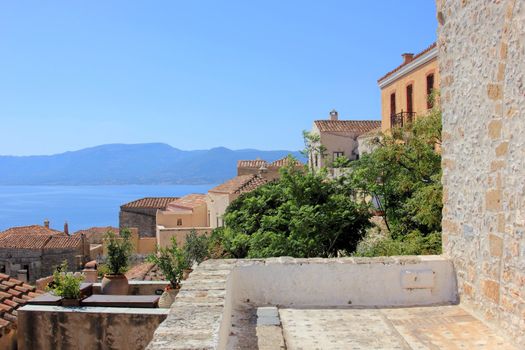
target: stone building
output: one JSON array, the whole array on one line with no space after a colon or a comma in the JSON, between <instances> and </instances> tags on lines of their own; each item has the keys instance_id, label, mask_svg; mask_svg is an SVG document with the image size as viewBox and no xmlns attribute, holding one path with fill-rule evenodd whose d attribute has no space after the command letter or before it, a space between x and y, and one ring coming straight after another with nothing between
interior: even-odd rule
<instances>
[{"instance_id":1,"label":"stone building","mask_svg":"<svg viewBox=\"0 0 525 350\"><path fill-rule=\"evenodd\" d=\"M337 110L330 111L330 120L315 120L310 134L319 140L315 144L311 153L308 157L308 164L311 169L318 170L323 167L331 167L332 162L339 157L344 157L351 161L359 158L358 137L363 134L378 128L381 126L381 122L377 120L339 120ZM319 151L322 145L322 152Z\"/></svg>"},{"instance_id":2,"label":"stone building","mask_svg":"<svg viewBox=\"0 0 525 350\"><path fill-rule=\"evenodd\" d=\"M381 90L381 108L382 120L381 125L383 132L393 127L399 127L410 122L419 115L424 115L433 106L433 102L429 97L435 89L439 89L439 82L440 82L437 58L439 53L435 42L430 46L418 54L408 53L403 54L403 63L379 79L378 84Z\"/></svg>"},{"instance_id":3,"label":"stone building","mask_svg":"<svg viewBox=\"0 0 525 350\"><path fill-rule=\"evenodd\" d=\"M73 233L73 236L84 235L85 239L86 239L87 243L95 245L96 244L102 244L104 237L108 231L112 231L113 233L118 234L119 232L119 228L110 226L106 226L104 227L93 227L86 229L80 230Z\"/></svg>"},{"instance_id":4,"label":"stone building","mask_svg":"<svg viewBox=\"0 0 525 350\"><path fill-rule=\"evenodd\" d=\"M188 194L169 203L164 210L157 210L156 219L157 226L168 227L209 227L209 220L206 202L206 195L202 194Z\"/></svg>"},{"instance_id":5,"label":"stone building","mask_svg":"<svg viewBox=\"0 0 525 350\"><path fill-rule=\"evenodd\" d=\"M56 267L66 260L70 268L74 270L78 268L89 259L89 245L86 241L83 235L72 237L67 235L62 232L46 228L41 226L34 225L30 226L12 228L0 233L0 272L17 278L23 281L28 281L33 282L37 279L51 275Z\"/></svg>"},{"instance_id":6,"label":"stone building","mask_svg":"<svg viewBox=\"0 0 525 350\"><path fill-rule=\"evenodd\" d=\"M509 334L521 347L525 347L525 2L517 0L485 1L437 0L438 29L439 67L441 75L441 104L443 116L443 132L442 155L444 195L443 226L443 254L453 260L457 275L461 302L481 318Z\"/></svg>"},{"instance_id":7,"label":"stone building","mask_svg":"<svg viewBox=\"0 0 525 350\"><path fill-rule=\"evenodd\" d=\"M147 197L140 199L125 204L120 207L119 220L119 225L120 229L133 227L138 228L140 237L156 237L156 216L157 210L165 210L169 204L179 197Z\"/></svg>"}]
</instances>

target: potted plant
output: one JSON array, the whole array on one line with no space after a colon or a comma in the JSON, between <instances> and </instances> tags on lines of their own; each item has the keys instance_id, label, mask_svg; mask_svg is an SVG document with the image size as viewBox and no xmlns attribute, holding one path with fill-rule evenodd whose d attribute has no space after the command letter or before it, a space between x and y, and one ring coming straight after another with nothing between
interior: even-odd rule
<instances>
[{"instance_id":1,"label":"potted plant","mask_svg":"<svg viewBox=\"0 0 525 350\"><path fill-rule=\"evenodd\" d=\"M192 268L194 264L199 264L203 261L209 256L208 241L207 236L203 235L198 235L196 230L192 229L186 238L186 241L184 247L184 253L186 257L187 263L187 268L183 270L183 280L187 279L189 275L193 270Z\"/></svg>"},{"instance_id":2,"label":"potted plant","mask_svg":"<svg viewBox=\"0 0 525 350\"><path fill-rule=\"evenodd\" d=\"M109 272L104 275L101 284L101 290L102 294L128 294L128 280L124 274L128 268L129 260L133 247L130 239L131 233L128 229L122 229L120 232L120 236L118 237L111 231L107 232L104 239L107 249L107 255L106 264Z\"/></svg>"},{"instance_id":3,"label":"potted plant","mask_svg":"<svg viewBox=\"0 0 525 350\"><path fill-rule=\"evenodd\" d=\"M171 237L171 246L164 248L158 248L157 253L149 255L147 258L148 261L156 264L161 271L170 283L166 288L159 301L159 307L168 307L173 303L174 299L180 288L180 284L183 274L183 270L188 267L188 262L183 250L177 246L177 243L175 237Z\"/></svg>"},{"instance_id":4,"label":"potted plant","mask_svg":"<svg viewBox=\"0 0 525 350\"><path fill-rule=\"evenodd\" d=\"M65 260L61 265L56 268L53 274L53 280L47 288L52 294L62 297L61 304L63 306L79 306L81 294L80 286L84 278L82 275L78 275L71 272L67 272L68 266Z\"/></svg>"}]
</instances>

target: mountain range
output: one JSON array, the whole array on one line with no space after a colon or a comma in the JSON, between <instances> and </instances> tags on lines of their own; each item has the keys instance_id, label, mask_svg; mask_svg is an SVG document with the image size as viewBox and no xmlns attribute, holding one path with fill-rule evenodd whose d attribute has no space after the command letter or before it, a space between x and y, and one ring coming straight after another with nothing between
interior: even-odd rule
<instances>
[{"instance_id":1,"label":"mountain range","mask_svg":"<svg viewBox=\"0 0 525 350\"><path fill-rule=\"evenodd\" d=\"M146 144L108 144L54 155L36 156L0 156L0 185L104 185L137 184L206 184L219 183L236 175L236 165L238 160L260 159L274 161L290 154L304 162L301 152L280 150L274 151L264 151L252 149L232 150L222 147L213 148L208 150L197 150L187 151L178 149L164 143L148 143Z\"/></svg>"}]
</instances>

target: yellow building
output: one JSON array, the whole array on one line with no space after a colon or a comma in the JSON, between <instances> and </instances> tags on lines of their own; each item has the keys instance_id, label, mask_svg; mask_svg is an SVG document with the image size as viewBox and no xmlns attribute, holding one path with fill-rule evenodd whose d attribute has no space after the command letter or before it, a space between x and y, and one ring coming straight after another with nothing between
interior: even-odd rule
<instances>
[{"instance_id":1,"label":"yellow building","mask_svg":"<svg viewBox=\"0 0 525 350\"><path fill-rule=\"evenodd\" d=\"M378 84L381 90L382 123L381 124L382 131L386 131L392 127L399 127L414 120L417 116L426 114L428 110L432 108L432 102L429 97L434 89L439 89L439 76L437 58L437 52L436 42L423 51L415 55L411 53L406 53L402 55L404 60L402 64L379 79Z\"/></svg>"}]
</instances>

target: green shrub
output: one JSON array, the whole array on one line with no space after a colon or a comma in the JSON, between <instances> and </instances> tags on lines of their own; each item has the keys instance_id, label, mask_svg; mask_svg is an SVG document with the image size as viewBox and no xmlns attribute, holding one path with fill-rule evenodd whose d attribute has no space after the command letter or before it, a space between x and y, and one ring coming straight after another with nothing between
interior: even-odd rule
<instances>
[{"instance_id":1,"label":"green shrub","mask_svg":"<svg viewBox=\"0 0 525 350\"><path fill-rule=\"evenodd\" d=\"M133 247L131 240L131 232L127 229L122 229L118 237L111 231L107 232L104 238L107 248L107 257L106 264L110 274L122 274L126 272L129 264L129 259L131 255Z\"/></svg>"},{"instance_id":2,"label":"green shrub","mask_svg":"<svg viewBox=\"0 0 525 350\"><path fill-rule=\"evenodd\" d=\"M182 249L178 247L175 237L171 237L171 246L164 248L158 248L157 253L151 254L147 257L147 261L148 261L157 265L164 275L170 282L173 288L178 288L183 275L183 270L189 268L189 264L186 255Z\"/></svg>"},{"instance_id":3,"label":"green shrub","mask_svg":"<svg viewBox=\"0 0 525 350\"><path fill-rule=\"evenodd\" d=\"M64 261L61 265L56 268L53 274L53 283L47 288L51 293L64 298L69 299L79 299L81 294L80 290L80 286L84 278L82 275L75 276L73 272L67 272L68 266L67 261Z\"/></svg>"},{"instance_id":4,"label":"green shrub","mask_svg":"<svg viewBox=\"0 0 525 350\"><path fill-rule=\"evenodd\" d=\"M208 243L208 239L206 235L198 235L196 230L192 229L188 235L187 235L184 247L184 252L186 256L189 266L191 266L195 263L199 264L207 258L209 257Z\"/></svg>"}]
</instances>

